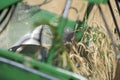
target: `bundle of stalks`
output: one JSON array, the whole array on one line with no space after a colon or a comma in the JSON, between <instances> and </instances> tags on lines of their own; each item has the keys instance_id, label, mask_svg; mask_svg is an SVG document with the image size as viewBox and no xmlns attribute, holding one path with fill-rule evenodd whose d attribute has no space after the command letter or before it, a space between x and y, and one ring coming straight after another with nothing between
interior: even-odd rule
<instances>
[{"instance_id":1,"label":"bundle of stalks","mask_svg":"<svg viewBox=\"0 0 120 80\"><path fill-rule=\"evenodd\" d=\"M115 76L116 66L117 66L117 62L115 58L115 54L113 48L113 47L109 38L105 31L102 27L98 26L94 27L87 27L86 31L85 31L83 36L81 40L81 41L78 42L73 39L70 43L67 44L69 44L68 61L69 61L71 66L72 66L72 71L78 74L82 75L86 77L90 80L113 80Z\"/></svg>"}]
</instances>

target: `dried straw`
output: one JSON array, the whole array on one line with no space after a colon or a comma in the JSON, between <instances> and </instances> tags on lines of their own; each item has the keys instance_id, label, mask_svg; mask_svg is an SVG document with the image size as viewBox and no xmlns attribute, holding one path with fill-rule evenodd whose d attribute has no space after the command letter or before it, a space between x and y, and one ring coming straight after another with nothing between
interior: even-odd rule
<instances>
[{"instance_id":1,"label":"dried straw","mask_svg":"<svg viewBox=\"0 0 120 80\"><path fill-rule=\"evenodd\" d=\"M115 71L117 63L116 59L115 58L115 54L113 50L113 48L110 41L108 36L105 32L105 31L102 27L96 26L98 27L89 27L85 33L84 31L84 35L80 42L78 42L74 40L72 40L69 44L70 47L68 56L70 57L68 58L72 67L72 71L78 74L80 74L86 77L90 80L113 80L115 76ZM90 39L87 39L88 38Z\"/></svg>"}]
</instances>

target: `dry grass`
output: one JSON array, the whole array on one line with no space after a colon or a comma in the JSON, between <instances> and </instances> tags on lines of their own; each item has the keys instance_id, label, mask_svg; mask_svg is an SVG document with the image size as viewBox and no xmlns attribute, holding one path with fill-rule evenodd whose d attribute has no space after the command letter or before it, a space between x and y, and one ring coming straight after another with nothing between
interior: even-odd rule
<instances>
[{"instance_id":1,"label":"dry grass","mask_svg":"<svg viewBox=\"0 0 120 80\"><path fill-rule=\"evenodd\" d=\"M78 74L82 75L86 77L90 80L113 80L115 76L115 73L117 62L115 58L115 53L114 53L112 45L110 40L109 39L108 35L106 34L104 29L102 27L98 27L98 26L96 27L89 27L84 34L84 35L81 41L79 42L78 42L74 40L73 39L70 43L66 44L69 45L69 48L68 61L70 61L70 65L72 66L72 71ZM68 63L65 63L66 61L64 57L63 62L64 60L64 65Z\"/></svg>"}]
</instances>

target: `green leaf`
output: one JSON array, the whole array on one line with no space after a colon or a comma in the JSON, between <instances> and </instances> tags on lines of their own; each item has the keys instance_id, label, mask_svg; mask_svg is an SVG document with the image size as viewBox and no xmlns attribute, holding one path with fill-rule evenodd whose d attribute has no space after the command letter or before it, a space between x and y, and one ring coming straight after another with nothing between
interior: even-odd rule
<instances>
[{"instance_id":1,"label":"green leaf","mask_svg":"<svg viewBox=\"0 0 120 80\"><path fill-rule=\"evenodd\" d=\"M101 4L102 3L103 4L107 4L108 0L86 0L90 3Z\"/></svg>"}]
</instances>

